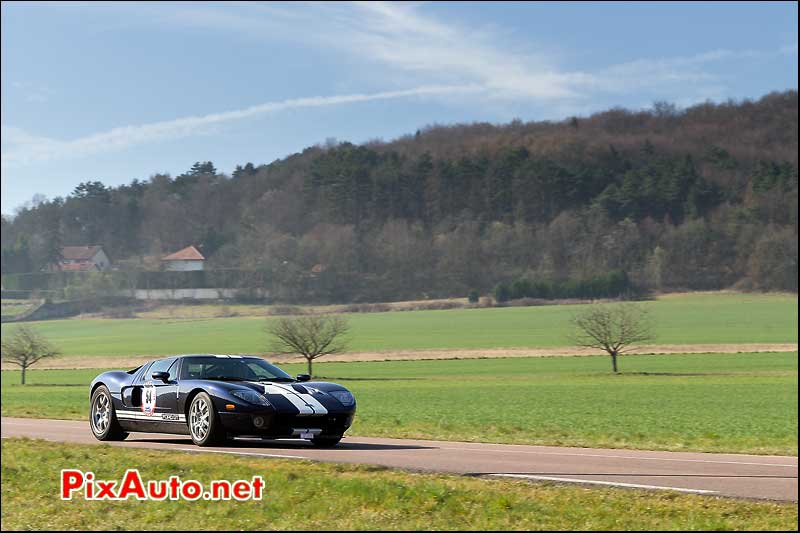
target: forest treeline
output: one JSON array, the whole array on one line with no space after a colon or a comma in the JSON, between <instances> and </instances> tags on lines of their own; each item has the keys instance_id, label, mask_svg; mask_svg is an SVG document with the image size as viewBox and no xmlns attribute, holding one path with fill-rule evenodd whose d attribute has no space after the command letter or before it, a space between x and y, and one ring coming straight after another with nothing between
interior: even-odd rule
<instances>
[{"instance_id":1,"label":"forest treeline","mask_svg":"<svg viewBox=\"0 0 800 533\"><path fill-rule=\"evenodd\" d=\"M267 165L242 164L230 176L217 171L212 162L199 162L178 177L160 174L113 188L89 179L66 198L36 198L2 221L2 273L36 272L57 260L61 245L100 244L120 268L137 269L143 256L165 254L195 243L208 258L207 268L267 272L275 298L290 300L362 301L466 295L471 289L486 293L501 284L522 283L562 286L622 272L633 287L656 290L711 289L780 290L797 291L798 135L797 91L768 94L755 101L705 103L681 110L662 102L645 111L617 109L557 122L512 122L503 126L483 123L428 127L390 142L372 141L359 145L331 140Z\"/></svg>"}]
</instances>

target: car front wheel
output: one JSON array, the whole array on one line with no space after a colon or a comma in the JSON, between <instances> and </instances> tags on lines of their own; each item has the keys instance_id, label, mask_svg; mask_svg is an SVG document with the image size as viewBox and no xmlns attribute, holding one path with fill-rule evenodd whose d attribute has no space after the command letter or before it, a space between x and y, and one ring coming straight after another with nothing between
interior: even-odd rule
<instances>
[{"instance_id":1,"label":"car front wheel","mask_svg":"<svg viewBox=\"0 0 800 533\"><path fill-rule=\"evenodd\" d=\"M193 399L190 406L188 421L191 437L194 443L199 446L210 446L220 442L225 438L225 433L221 427L221 423L214 409L212 401L209 395L204 392L200 392Z\"/></svg>"}]
</instances>

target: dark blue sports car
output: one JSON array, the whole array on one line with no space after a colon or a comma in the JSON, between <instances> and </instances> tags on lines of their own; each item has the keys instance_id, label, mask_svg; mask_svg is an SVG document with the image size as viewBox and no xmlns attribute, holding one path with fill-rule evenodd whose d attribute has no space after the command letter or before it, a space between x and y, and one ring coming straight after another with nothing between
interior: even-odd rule
<instances>
[{"instance_id":1,"label":"dark blue sports car","mask_svg":"<svg viewBox=\"0 0 800 533\"><path fill-rule=\"evenodd\" d=\"M356 408L355 398L346 388L334 383L309 381L310 376L301 374L294 378L259 357L228 355L185 355L156 360L129 371L110 371L97 376L90 385L90 423L93 434L98 440L123 440L131 432L157 432L190 435L195 444L202 446L214 445L234 436L256 436L266 438L300 438L322 447L335 446L352 423Z\"/></svg>"}]
</instances>

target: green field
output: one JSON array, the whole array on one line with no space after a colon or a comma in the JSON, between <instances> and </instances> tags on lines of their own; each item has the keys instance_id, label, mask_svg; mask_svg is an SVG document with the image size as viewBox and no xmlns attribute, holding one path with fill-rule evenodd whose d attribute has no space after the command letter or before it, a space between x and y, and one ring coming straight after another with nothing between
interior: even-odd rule
<instances>
[{"instance_id":1,"label":"green field","mask_svg":"<svg viewBox=\"0 0 800 533\"><path fill-rule=\"evenodd\" d=\"M302 529L443 530L792 530L797 528L797 505L741 501L671 493L561 486L504 480L489 480L443 475L412 474L377 468L283 460L138 450L104 446L82 446L10 438L2 445L2 530L80 530L185 530L188 526L203 529L248 530ZM96 479L117 480L131 467L137 467L144 481L165 479L174 474L206 484L217 479L236 480L261 475L266 484L262 501L149 501L93 502L59 500L59 471L65 467L94 472Z\"/></svg>"},{"instance_id":2,"label":"green field","mask_svg":"<svg viewBox=\"0 0 800 533\"><path fill-rule=\"evenodd\" d=\"M34 307L35 303L31 300L9 299L3 299L0 305L0 314L4 317L12 317L23 314Z\"/></svg>"},{"instance_id":3,"label":"green field","mask_svg":"<svg viewBox=\"0 0 800 533\"><path fill-rule=\"evenodd\" d=\"M429 349L469 349L519 347L552 347L569 345L569 317L582 306L570 305L430 311L404 311L348 315L351 322L350 352ZM179 353L266 353L267 343L264 327L267 319L256 317L196 319L80 319L56 320L32 323L67 355L155 355ZM724 344L797 342L798 304L796 295L731 294L720 293L670 296L641 304L651 310L655 324L658 344ZM4 336L16 326L4 323L1 330Z\"/></svg>"},{"instance_id":4,"label":"green field","mask_svg":"<svg viewBox=\"0 0 800 533\"><path fill-rule=\"evenodd\" d=\"M318 363L314 369L320 378L340 382L354 391L358 400L358 414L350 435L360 435L529 444L797 455L798 407L797 354L785 353L626 356L620 360L621 375L611 375L608 357L525 358L354 363ZM30 370L28 386L18 386L19 372L2 372L2 415L84 419L88 403L87 383L101 370ZM303 365L281 365L291 373L302 372Z\"/></svg>"}]
</instances>

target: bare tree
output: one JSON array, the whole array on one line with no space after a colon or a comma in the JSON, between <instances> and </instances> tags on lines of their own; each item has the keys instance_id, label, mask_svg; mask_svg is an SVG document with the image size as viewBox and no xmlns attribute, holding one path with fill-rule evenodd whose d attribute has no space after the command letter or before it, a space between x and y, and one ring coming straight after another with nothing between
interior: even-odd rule
<instances>
[{"instance_id":1,"label":"bare tree","mask_svg":"<svg viewBox=\"0 0 800 533\"><path fill-rule=\"evenodd\" d=\"M283 354L300 354L307 360L309 376L312 374L312 361L325 355L340 353L346 349L346 345L342 337L349 329L349 325L346 319L340 316L319 314L272 319L268 324L266 329L272 339L271 350Z\"/></svg>"},{"instance_id":2,"label":"bare tree","mask_svg":"<svg viewBox=\"0 0 800 533\"><path fill-rule=\"evenodd\" d=\"M579 312L572 317L574 343L578 346L601 349L605 351L611 356L613 371L618 373L617 356L631 350L636 344L652 340L654 336L647 311L640 306L630 303L621 303L610 305L592 305Z\"/></svg>"},{"instance_id":3,"label":"bare tree","mask_svg":"<svg viewBox=\"0 0 800 533\"><path fill-rule=\"evenodd\" d=\"M13 333L4 335L1 347L3 361L19 366L21 370L21 384L25 385L26 369L42 359L58 356L60 351L42 336L32 327L25 325L16 327Z\"/></svg>"}]
</instances>

